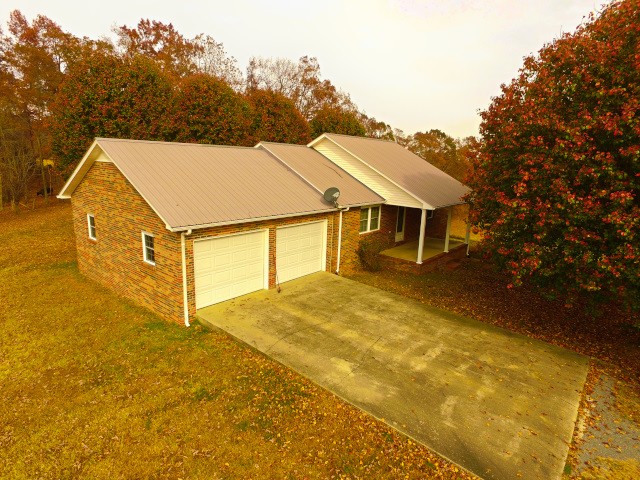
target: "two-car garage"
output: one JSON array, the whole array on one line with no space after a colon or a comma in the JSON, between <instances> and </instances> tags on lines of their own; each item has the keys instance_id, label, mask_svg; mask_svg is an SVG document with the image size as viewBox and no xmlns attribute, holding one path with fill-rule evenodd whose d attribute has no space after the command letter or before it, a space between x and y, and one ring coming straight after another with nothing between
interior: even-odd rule
<instances>
[{"instance_id":1,"label":"two-car garage","mask_svg":"<svg viewBox=\"0 0 640 480\"><path fill-rule=\"evenodd\" d=\"M269 287L269 258L273 255L269 246L269 228L249 232L197 239L193 244L194 262L195 296L197 309ZM326 255L327 220L275 227L275 275L280 283L284 282L325 269Z\"/></svg>"}]
</instances>

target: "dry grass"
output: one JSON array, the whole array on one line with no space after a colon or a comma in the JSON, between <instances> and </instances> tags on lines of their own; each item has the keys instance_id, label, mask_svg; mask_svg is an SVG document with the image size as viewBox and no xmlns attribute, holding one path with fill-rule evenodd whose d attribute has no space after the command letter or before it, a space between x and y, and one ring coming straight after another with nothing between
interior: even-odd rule
<instances>
[{"instance_id":1,"label":"dry grass","mask_svg":"<svg viewBox=\"0 0 640 480\"><path fill-rule=\"evenodd\" d=\"M0 478L430 478L472 478L446 461L284 367L218 333L210 332L198 326L188 329L165 322L87 280L77 272L69 206L55 202L48 206L18 213L0 212L0 386Z\"/></svg>"}]
</instances>

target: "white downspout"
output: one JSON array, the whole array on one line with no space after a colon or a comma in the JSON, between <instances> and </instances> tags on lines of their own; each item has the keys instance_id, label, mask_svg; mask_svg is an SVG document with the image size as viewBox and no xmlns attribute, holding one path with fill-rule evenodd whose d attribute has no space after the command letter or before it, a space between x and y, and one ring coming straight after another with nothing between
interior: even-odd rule
<instances>
[{"instance_id":1,"label":"white downspout","mask_svg":"<svg viewBox=\"0 0 640 480\"><path fill-rule=\"evenodd\" d=\"M183 294L183 300L184 322L186 327L190 326L189 318L188 297L187 280L186 257L186 247L185 232L181 232L181 254L182 272ZM190 228L186 233L186 235L190 235L192 232Z\"/></svg>"},{"instance_id":2,"label":"white downspout","mask_svg":"<svg viewBox=\"0 0 640 480\"><path fill-rule=\"evenodd\" d=\"M342 226L342 219L343 211L349 211L350 207L348 207L342 211L342 208L339 212L339 232L337 251L336 269L335 273L339 275L340 265L341 246Z\"/></svg>"},{"instance_id":3,"label":"white downspout","mask_svg":"<svg viewBox=\"0 0 640 480\"><path fill-rule=\"evenodd\" d=\"M423 264L422 260L424 245L424 239L426 219L426 209L421 209L421 221L420 228L419 241L417 259L416 264Z\"/></svg>"}]
</instances>

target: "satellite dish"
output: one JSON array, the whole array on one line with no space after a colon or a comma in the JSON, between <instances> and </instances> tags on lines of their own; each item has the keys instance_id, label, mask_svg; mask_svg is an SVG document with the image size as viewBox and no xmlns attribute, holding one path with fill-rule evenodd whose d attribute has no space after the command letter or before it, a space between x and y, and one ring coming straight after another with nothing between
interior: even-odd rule
<instances>
[{"instance_id":1,"label":"satellite dish","mask_svg":"<svg viewBox=\"0 0 640 480\"><path fill-rule=\"evenodd\" d=\"M325 191L323 196L326 201L335 204L333 205L337 205L337 201L340 195L340 190L336 187L330 187Z\"/></svg>"}]
</instances>

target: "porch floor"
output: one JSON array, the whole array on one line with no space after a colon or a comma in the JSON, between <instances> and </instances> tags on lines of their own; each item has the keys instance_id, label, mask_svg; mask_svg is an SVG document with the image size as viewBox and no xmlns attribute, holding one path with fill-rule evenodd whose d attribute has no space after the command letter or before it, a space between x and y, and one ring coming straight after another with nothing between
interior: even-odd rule
<instances>
[{"instance_id":1,"label":"porch floor","mask_svg":"<svg viewBox=\"0 0 640 480\"><path fill-rule=\"evenodd\" d=\"M380 252L380 254L390 257L410 261L416 263L418 251L418 239ZM435 257L444 253L445 239L429 238L425 238L422 259L422 261ZM462 240L455 240L450 238L449 245L449 252L465 244Z\"/></svg>"}]
</instances>

